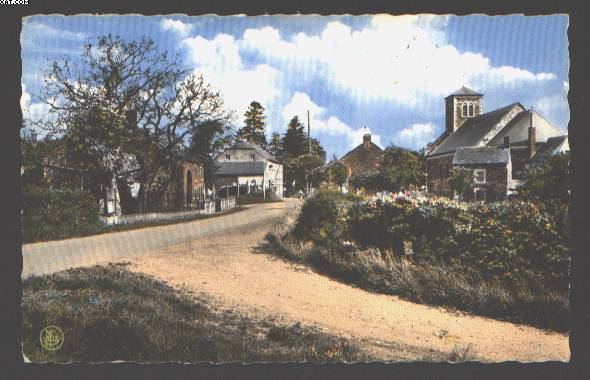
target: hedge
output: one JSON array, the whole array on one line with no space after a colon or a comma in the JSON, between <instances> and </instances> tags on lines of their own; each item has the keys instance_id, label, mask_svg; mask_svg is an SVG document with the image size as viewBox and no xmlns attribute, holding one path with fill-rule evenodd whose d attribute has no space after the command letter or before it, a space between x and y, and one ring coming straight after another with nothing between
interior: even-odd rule
<instances>
[{"instance_id":1,"label":"hedge","mask_svg":"<svg viewBox=\"0 0 590 380\"><path fill-rule=\"evenodd\" d=\"M98 207L95 199L90 193L72 190L57 190L36 186L29 185L23 187L22 192L23 207L22 218L22 235L24 243L61 239L75 236L86 235L100 232L103 227L99 218Z\"/></svg>"}]
</instances>

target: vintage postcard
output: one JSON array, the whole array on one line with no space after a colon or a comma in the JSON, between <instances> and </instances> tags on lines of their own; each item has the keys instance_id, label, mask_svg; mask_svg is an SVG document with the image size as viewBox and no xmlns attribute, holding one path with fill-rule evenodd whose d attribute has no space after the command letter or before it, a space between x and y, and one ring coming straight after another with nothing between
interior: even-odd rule
<instances>
[{"instance_id":1,"label":"vintage postcard","mask_svg":"<svg viewBox=\"0 0 590 380\"><path fill-rule=\"evenodd\" d=\"M569 360L570 303L569 298L570 232L568 62L568 15L361 15L191 16L177 15L34 15L22 19L22 236L23 244L22 351L25 362L80 363L118 362L152 363L361 362L536 362Z\"/></svg>"}]
</instances>

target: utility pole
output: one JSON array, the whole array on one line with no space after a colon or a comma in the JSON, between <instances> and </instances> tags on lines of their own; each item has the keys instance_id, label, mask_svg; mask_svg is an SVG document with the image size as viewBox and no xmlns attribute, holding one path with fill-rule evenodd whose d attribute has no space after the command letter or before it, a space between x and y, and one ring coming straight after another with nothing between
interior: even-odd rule
<instances>
[{"instance_id":1,"label":"utility pole","mask_svg":"<svg viewBox=\"0 0 590 380\"><path fill-rule=\"evenodd\" d=\"M310 119L309 110L307 110L308 138L308 149L309 147L308 153L308 155L311 159L311 143L310 124ZM309 183L309 173L307 169L306 170L306 194L308 198L310 194L310 189L311 187Z\"/></svg>"},{"instance_id":2,"label":"utility pole","mask_svg":"<svg viewBox=\"0 0 590 380\"><path fill-rule=\"evenodd\" d=\"M310 125L310 120L309 109L307 112L308 130L308 142L309 152L309 156L311 156L311 142Z\"/></svg>"}]
</instances>

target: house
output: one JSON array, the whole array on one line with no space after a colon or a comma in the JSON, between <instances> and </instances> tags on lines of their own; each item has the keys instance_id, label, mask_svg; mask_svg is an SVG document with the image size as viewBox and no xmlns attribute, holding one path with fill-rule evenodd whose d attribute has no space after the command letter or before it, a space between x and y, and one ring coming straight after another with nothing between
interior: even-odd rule
<instances>
[{"instance_id":1,"label":"house","mask_svg":"<svg viewBox=\"0 0 590 380\"><path fill-rule=\"evenodd\" d=\"M383 149L371 141L371 134L363 134L363 143L359 145L344 155L339 161L341 163L348 169L348 178L355 176L369 175L378 173L383 154ZM347 179L342 188L342 192L348 192L350 185L348 179Z\"/></svg>"},{"instance_id":2,"label":"house","mask_svg":"<svg viewBox=\"0 0 590 380\"><path fill-rule=\"evenodd\" d=\"M383 149L371 141L371 134L363 134L363 143L359 145L344 155L339 161L340 162L345 165L348 170L348 176L367 175L373 174L379 171L379 167L383 153Z\"/></svg>"},{"instance_id":3,"label":"house","mask_svg":"<svg viewBox=\"0 0 590 380\"><path fill-rule=\"evenodd\" d=\"M427 185L429 190L436 193L450 194L448 180L452 167L465 167L473 172L476 184L475 191L479 198L489 200L501 199L520 182L524 168L534 157L538 149L545 149L546 144L561 136L561 132L532 108L528 110L517 102L486 113L483 106L483 94L464 87L445 97L445 131L433 142L426 147L427 173ZM564 145L560 149L570 148Z\"/></svg>"},{"instance_id":4,"label":"house","mask_svg":"<svg viewBox=\"0 0 590 380\"><path fill-rule=\"evenodd\" d=\"M216 157L218 167L216 177L215 185L218 191L224 189L228 194L230 188L236 188L235 194L240 196L240 193L261 193L265 196L269 193L275 197L282 198L284 189L283 178L283 166L281 162L259 146L247 141L238 141L220 153Z\"/></svg>"}]
</instances>

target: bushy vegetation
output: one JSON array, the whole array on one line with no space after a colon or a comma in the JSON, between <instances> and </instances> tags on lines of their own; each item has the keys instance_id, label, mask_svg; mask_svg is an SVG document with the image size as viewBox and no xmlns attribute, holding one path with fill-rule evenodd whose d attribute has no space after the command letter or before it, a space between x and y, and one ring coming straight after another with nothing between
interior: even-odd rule
<instances>
[{"instance_id":1,"label":"bushy vegetation","mask_svg":"<svg viewBox=\"0 0 590 380\"><path fill-rule=\"evenodd\" d=\"M474 188L475 186L472 171L461 167L457 167L452 169L448 180L450 188L453 193L457 194L460 199L465 200L472 200L474 193Z\"/></svg>"},{"instance_id":2,"label":"bushy vegetation","mask_svg":"<svg viewBox=\"0 0 590 380\"><path fill-rule=\"evenodd\" d=\"M93 196L87 192L72 190L56 190L45 187L30 185L22 188L23 205L22 222L23 238L24 242L61 239L74 236L86 235L100 232L102 228L98 212L98 206Z\"/></svg>"},{"instance_id":3,"label":"bushy vegetation","mask_svg":"<svg viewBox=\"0 0 590 380\"><path fill-rule=\"evenodd\" d=\"M569 314L568 291L568 273L570 250L567 210L560 212L543 204L524 201L500 202L486 205L455 202L437 202L409 200L367 202L353 201L321 192L305 203L294 226L270 235L269 239L276 251L290 258L306 262L321 270L369 289L399 295L415 301L447 306L474 313L562 331L567 330Z\"/></svg>"},{"instance_id":4,"label":"bushy vegetation","mask_svg":"<svg viewBox=\"0 0 590 380\"><path fill-rule=\"evenodd\" d=\"M271 192L267 192L267 196L265 197L260 193L254 193L241 195L236 197L236 205L240 206L245 205L261 203L266 203L281 202L281 199L274 196Z\"/></svg>"},{"instance_id":5,"label":"bushy vegetation","mask_svg":"<svg viewBox=\"0 0 590 380\"><path fill-rule=\"evenodd\" d=\"M69 270L52 275L27 279L23 284L23 352L32 362L105 362L117 360L140 362L242 362L311 361L318 362L367 360L353 345L342 339L298 325L280 325L271 320L255 321L234 313L214 311L204 300L190 298L160 282L126 270L121 264ZM41 329L50 325L60 326L65 336L62 348L52 352L43 349L38 341Z\"/></svg>"},{"instance_id":6,"label":"bushy vegetation","mask_svg":"<svg viewBox=\"0 0 590 380\"><path fill-rule=\"evenodd\" d=\"M350 183L354 188L363 190L367 193L374 193L382 191L386 191L395 192L418 188L424 184L426 176L424 157L420 153L393 145L389 145L384 151L379 166L378 172L352 176Z\"/></svg>"}]
</instances>

